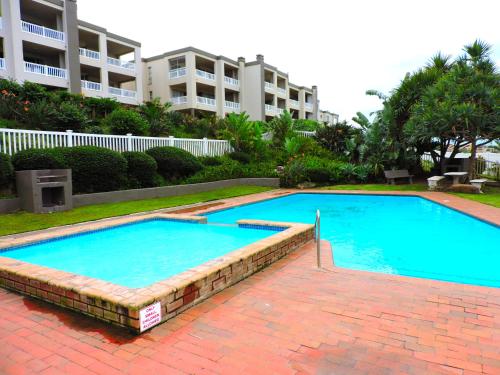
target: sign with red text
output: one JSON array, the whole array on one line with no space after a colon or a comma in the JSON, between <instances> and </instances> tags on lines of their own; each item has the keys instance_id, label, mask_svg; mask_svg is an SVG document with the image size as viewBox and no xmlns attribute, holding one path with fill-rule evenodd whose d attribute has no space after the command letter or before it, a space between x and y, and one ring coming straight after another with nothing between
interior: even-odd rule
<instances>
[{"instance_id":1,"label":"sign with red text","mask_svg":"<svg viewBox=\"0 0 500 375\"><path fill-rule=\"evenodd\" d=\"M140 310L140 332L143 332L153 327L161 322L161 302L156 303L148 306Z\"/></svg>"}]
</instances>

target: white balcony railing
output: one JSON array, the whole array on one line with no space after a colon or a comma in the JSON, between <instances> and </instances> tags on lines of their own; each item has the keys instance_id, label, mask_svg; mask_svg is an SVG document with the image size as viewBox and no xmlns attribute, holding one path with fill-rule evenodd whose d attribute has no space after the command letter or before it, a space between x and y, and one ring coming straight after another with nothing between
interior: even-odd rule
<instances>
[{"instance_id":1,"label":"white balcony railing","mask_svg":"<svg viewBox=\"0 0 500 375\"><path fill-rule=\"evenodd\" d=\"M308 110L311 110L312 112L313 108L313 104L311 103L306 102L305 104L305 108Z\"/></svg>"},{"instance_id":2,"label":"white balcony railing","mask_svg":"<svg viewBox=\"0 0 500 375\"><path fill-rule=\"evenodd\" d=\"M198 69L196 69L196 75L205 79L210 80L215 80L216 78L215 74Z\"/></svg>"},{"instance_id":3,"label":"white balcony railing","mask_svg":"<svg viewBox=\"0 0 500 375\"><path fill-rule=\"evenodd\" d=\"M203 97L197 96L197 103L209 106L215 107L216 105L216 100L212 98Z\"/></svg>"},{"instance_id":4,"label":"white balcony railing","mask_svg":"<svg viewBox=\"0 0 500 375\"><path fill-rule=\"evenodd\" d=\"M226 99L225 103L225 107L228 108L235 110L240 110L240 103L236 102L228 101Z\"/></svg>"},{"instance_id":5,"label":"white balcony railing","mask_svg":"<svg viewBox=\"0 0 500 375\"><path fill-rule=\"evenodd\" d=\"M278 86L277 90L279 94L286 96L286 89L279 87Z\"/></svg>"},{"instance_id":6,"label":"white balcony railing","mask_svg":"<svg viewBox=\"0 0 500 375\"><path fill-rule=\"evenodd\" d=\"M184 76L186 76L187 72L186 66L181 68L173 69L169 71L169 78L172 79L178 78Z\"/></svg>"},{"instance_id":7,"label":"white balcony railing","mask_svg":"<svg viewBox=\"0 0 500 375\"><path fill-rule=\"evenodd\" d=\"M290 99L290 106L298 108L299 106L300 108L300 104L298 100L294 100Z\"/></svg>"},{"instance_id":8,"label":"white balcony railing","mask_svg":"<svg viewBox=\"0 0 500 375\"><path fill-rule=\"evenodd\" d=\"M122 97L133 98L135 99L137 94L136 91L129 90L118 88L113 87L109 87L108 92L112 95Z\"/></svg>"},{"instance_id":9,"label":"white balcony railing","mask_svg":"<svg viewBox=\"0 0 500 375\"><path fill-rule=\"evenodd\" d=\"M187 102L187 96L178 96L176 97L172 97L171 100L172 104L176 105L180 105L188 103Z\"/></svg>"},{"instance_id":10,"label":"white balcony railing","mask_svg":"<svg viewBox=\"0 0 500 375\"><path fill-rule=\"evenodd\" d=\"M67 75L67 70L65 69L44 65L27 62L24 62L25 68L25 72L59 78L66 79Z\"/></svg>"},{"instance_id":11,"label":"white balcony railing","mask_svg":"<svg viewBox=\"0 0 500 375\"><path fill-rule=\"evenodd\" d=\"M94 91L100 91L102 90L102 86L101 83L91 81L81 80L81 87L84 89Z\"/></svg>"},{"instance_id":12,"label":"white balcony railing","mask_svg":"<svg viewBox=\"0 0 500 375\"><path fill-rule=\"evenodd\" d=\"M229 77L225 76L224 79L225 83L226 83L233 86L239 86L239 81L240 80Z\"/></svg>"},{"instance_id":13,"label":"white balcony railing","mask_svg":"<svg viewBox=\"0 0 500 375\"><path fill-rule=\"evenodd\" d=\"M275 87L273 83L265 81L265 88L267 89L274 90L274 86Z\"/></svg>"},{"instance_id":14,"label":"white balcony railing","mask_svg":"<svg viewBox=\"0 0 500 375\"><path fill-rule=\"evenodd\" d=\"M107 63L110 65L116 66L130 70L135 70L135 63L133 62L124 61L122 60L110 57L107 58Z\"/></svg>"},{"instance_id":15,"label":"white balcony railing","mask_svg":"<svg viewBox=\"0 0 500 375\"><path fill-rule=\"evenodd\" d=\"M4 28L3 27L3 23L1 15L0 17L0 29Z\"/></svg>"},{"instance_id":16,"label":"white balcony railing","mask_svg":"<svg viewBox=\"0 0 500 375\"><path fill-rule=\"evenodd\" d=\"M280 108L276 108L275 111L277 115L279 115L283 114L284 110L285 109Z\"/></svg>"},{"instance_id":17,"label":"white balcony railing","mask_svg":"<svg viewBox=\"0 0 500 375\"><path fill-rule=\"evenodd\" d=\"M65 34L63 32L42 26L30 23L25 21L21 21L22 30L27 33L34 34L46 38L60 41L64 42L65 38Z\"/></svg>"},{"instance_id":18,"label":"white balcony railing","mask_svg":"<svg viewBox=\"0 0 500 375\"><path fill-rule=\"evenodd\" d=\"M275 107L273 105L265 104L265 110L266 112L270 112L274 113L275 111Z\"/></svg>"},{"instance_id":19,"label":"white balcony railing","mask_svg":"<svg viewBox=\"0 0 500 375\"><path fill-rule=\"evenodd\" d=\"M4 58L0 58L0 70L5 70L6 68L5 60Z\"/></svg>"},{"instance_id":20,"label":"white balcony railing","mask_svg":"<svg viewBox=\"0 0 500 375\"><path fill-rule=\"evenodd\" d=\"M86 57L90 59L96 60L100 60L100 52L83 48L79 48L79 52L80 56Z\"/></svg>"}]
</instances>

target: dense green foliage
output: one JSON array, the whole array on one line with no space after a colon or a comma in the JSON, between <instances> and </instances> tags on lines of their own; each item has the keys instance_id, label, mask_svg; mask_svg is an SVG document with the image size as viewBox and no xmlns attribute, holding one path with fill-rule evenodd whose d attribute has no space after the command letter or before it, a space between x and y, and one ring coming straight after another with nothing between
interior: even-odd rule
<instances>
[{"instance_id":1,"label":"dense green foliage","mask_svg":"<svg viewBox=\"0 0 500 375\"><path fill-rule=\"evenodd\" d=\"M118 108L109 114L103 121L103 125L109 128L112 134L124 135L128 134L139 135L143 135L147 134L149 125L148 125L147 121L143 119L139 113L134 110L127 109L123 108Z\"/></svg>"},{"instance_id":2,"label":"dense green foliage","mask_svg":"<svg viewBox=\"0 0 500 375\"><path fill-rule=\"evenodd\" d=\"M213 181L230 179L248 177L277 177L274 163L271 162L261 163L243 164L228 158L226 158L221 165L206 167L184 181L187 183L196 183Z\"/></svg>"},{"instance_id":3,"label":"dense green foliage","mask_svg":"<svg viewBox=\"0 0 500 375\"><path fill-rule=\"evenodd\" d=\"M13 176L13 165L12 165L10 157L6 154L0 153L0 189L5 188L9 186L12 180Z\"/></svg>"},{"instance_id":4,"label":"dense green foliage","mask_svg":"<svg viewBox=\"0 0 500 375\"><path fill-rule=\"evenodd\" d=\"M12 163L16 171L29 170L58 169L62 169L67 168L67 164L63 156L59 151L59 149L26 149L15 154L12 158Z\"/></svg>"},{"instance_id":5,"label":"dense green foliage","mask_svg":"<svg viewBox=\"0 0 500 375\"><path fill-rule=\"evenodd\" d=\"M139 152L124 152L123 155L127 161L127 168L128 188L144 188L156 186L159 182L157 172L157 164L154 158L145 153Z\"/></svg>"},{"instance_id":6,"label":"dense green foliage","mask_svg":"<svg viewBox=\"0 0 500 375\"><path fill-rule=\"evenodd\" d=\"M158 167L158 172L166 181L177 181L185 177L187 177L197 172L203 168L203 166L199 160L189 152L178 148L170 147L155 147L146 151L146 153L155 159Z\"/></svg>"}]
</instances>

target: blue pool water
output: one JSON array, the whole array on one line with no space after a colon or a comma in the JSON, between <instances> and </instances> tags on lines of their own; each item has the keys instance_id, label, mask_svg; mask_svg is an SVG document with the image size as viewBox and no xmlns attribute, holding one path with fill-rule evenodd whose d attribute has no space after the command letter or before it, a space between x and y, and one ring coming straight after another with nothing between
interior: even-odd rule
<instances>
[{"instance_id":1,"label":"blue pool water","mask_svg":"<svg viewBox=\"0 0 500 375\"><path fill-rule=\"evenodd\" d=\"M407 197L333 194L297 194L208 214L209 222L233 223L239 219L262 219L280 221L314 223L315 211L320 208L322 238L330 241L333 247L334 262L338 267L434 279L479 285L500 287L500 228L419 197Z\"/></svg>"},{"instance_id":2,"label":"blue pool water","mask_svg":"<svg viewBox=\"0 0 500 375\"><path fill-rule=\"evenodd\" d=\"M6 257L103 280L131 288L140 288L162 280L276 233L269 230L200 224L162 220L148 220L140 222L74 236L62 238L16 248L0 252L0 256Z\"/></svg>"}]
</instances>

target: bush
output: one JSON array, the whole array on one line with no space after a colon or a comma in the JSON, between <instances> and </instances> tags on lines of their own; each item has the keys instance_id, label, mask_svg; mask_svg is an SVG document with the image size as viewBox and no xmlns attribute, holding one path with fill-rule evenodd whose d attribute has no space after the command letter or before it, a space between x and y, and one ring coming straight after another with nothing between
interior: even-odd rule
<instances>
[{"instance_id":1,"label":"bush","mask_svg":"<svg viewBox=\"0 0 500 375\"><path fill-rule=\"evenodd\" d=\"M317 157L308 156L292 160L285 168L282 178L282 184L285 186L295 186L302 182L313 182L321 184L344 182L346 179L346 167L348 163Z\"/></svg>"},{"instance_id":2,"label":"bush","mask_svg":"<svg viewBox=\"0 0 500 375\"><path fill-rule=\"evenodd\" d=\"M1 153L0 154L0 189L4 188L9 186L12 180L13 176L13 168L9 155Z\"/></svg>"},{"instance_id":3,"label":"bush","mask_svg":"<svg viewBox=\"0 0 500 375\"><path fill-rule=\"evenodd\" d=\"M130 133L134 135L143 135L147 133L148 129L148 123L138 113L133 110L122 108L116 109L103 120L103 124L108 127L112 134L123 135Z\"/></svg>"},{"instance_id":4,"label":"bush","mask_svg":"<svg viewBox=\"0 0 500 375\"><path fill-rule=\"evenodd\" d=\"M143 188L156 186L158 181L157 170L157 164L154 158L145 153L139 152L125 152L121 154L127 159L127 168L128 186L131 188Z\"/></svg>"},{"instance_id":5,"label":"bush","mask_svg":"<svg viewBox=\"0 0 500 375\"><path fill-rule=\"evenodd\" d=\"M55 118L50 130L60 131L71 130L77 132L81 131L88 121L88 118L81 105L76 104L69 102L62 102L54 111L54 116Z\"/></svg>"},{"instance_id":6,"label":"bush","mask_svg":"<svg viewBox=\"0 0 500 375\"><path fill-rule=\"evenodd\" d=\"M465 184L454 184L456 185L452 185L446 189L446 191L451 192L460 193L477 194L481 193L479 187L471 185Z\"/></svg>"},{"instance_id":7,"label":"bush","mask_svg":"<svg viewBox=\"0 0 500 375\"><path fill-rule=\"evenodd\" d=\"M235 152L237 151L228 154L228 155L231 159L239 162L243 164L249 164L251 160L251 156L247 153L243 152Z\"/></svg>"},{"instance_id":8,"label":"bush","mask_svg":"<svg viewBox=\"0 0 500 375\"><path fill-rule=\"evenodd\" d=\"M63 169L68 167L66 162L65 162L63 154L61 153L62 149L29 149L18 152L12 157L12 163L16 171L29 170L56 169Z\"/></svg>"},{"instance_id":9,"label":"bush","mask_svg":"<svg viewBox=\"0 0 500 375\"><path fill-rule=\"evenodd\" d=\"M172 147L155 147L157 148L152 148L146 151L147 154L154 158L158 166L158 173L167 180L172 181L192 175L202 169L203 169L203 166L195 156L188 152L178 148Z\"/></svg>"},{"instance_id":10,"label":"bush","mask_svg":"<svg viewBox=\"0 0 500 375\"><path fill-rule=\"evenodd\" d=\"M207 156L205 157L200 157L198 158L201 163L205 166L215 166L222 165L224 161L225 160L221 157L211 156Z\"/></svg>"},{"instance_id":11,"label":"bush","mask_svg":"<svg viewBox=\"0 0 500 375\"><path fill-rule=\"evenodd\" d=\"M73 189L75 193L89 193L119 190L126 187L127 177L127 160L119 153L108 149L92 146L81 146L77 147L61 149L67 164L72 170Z\"/></svg>"},{"instance_id":12,"label":"bush","mask_svg":"<svg viewBox=\"0 0 500 375\"><path fill-rule=\"evenodd\" d=\"M230 159L226 159L223 164L216 166L209 166L183 181L185 183L198 183L222 180L249 177L277 177L274 163L266 162L268 163L257 163L244 165Z\"/></svg>"}]
</instances>

